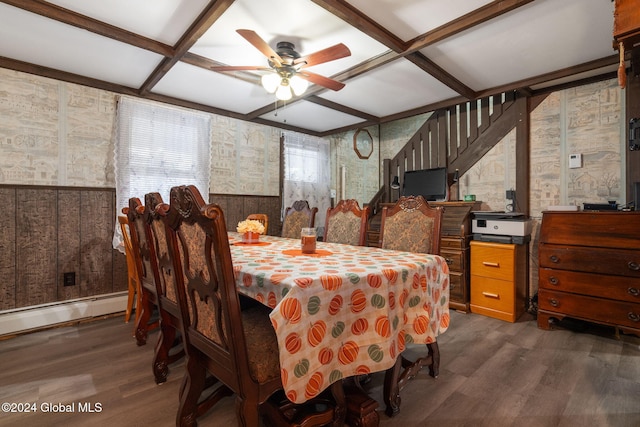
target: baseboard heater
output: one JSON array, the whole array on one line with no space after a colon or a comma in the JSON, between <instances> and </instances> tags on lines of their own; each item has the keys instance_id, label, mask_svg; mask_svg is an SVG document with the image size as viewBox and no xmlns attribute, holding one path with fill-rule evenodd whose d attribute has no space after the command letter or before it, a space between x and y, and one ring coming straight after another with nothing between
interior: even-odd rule
<instances>
[{"instance_id":1,"label":"baseboard heater","mask_svg":"<svg viewBox=\"0 0 640 427\"><path fill-rule=\"evenodd\" d=\"M67 322L92 318L124 311L127 304L127 292L114 293L77 299L10 310L0 311L0 336L35 330Z\"/></svg>"}]
</instances>

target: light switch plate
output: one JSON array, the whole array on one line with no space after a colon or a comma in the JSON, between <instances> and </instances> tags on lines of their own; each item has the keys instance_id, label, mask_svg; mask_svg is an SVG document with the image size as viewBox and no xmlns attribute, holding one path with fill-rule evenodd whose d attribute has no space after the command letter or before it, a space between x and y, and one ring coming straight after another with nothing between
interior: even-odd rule
<instances>
[{"instance_id":1,"label":"light switch plate","mask_svg":"<svg viewBox=\"0 0 640 427\"><path fill-rule=\"evenodd\" d=\"M580 154L570 154L569 157L569 168L581 168L582 166L582 155Z\"/></svg>"}]
</instances>

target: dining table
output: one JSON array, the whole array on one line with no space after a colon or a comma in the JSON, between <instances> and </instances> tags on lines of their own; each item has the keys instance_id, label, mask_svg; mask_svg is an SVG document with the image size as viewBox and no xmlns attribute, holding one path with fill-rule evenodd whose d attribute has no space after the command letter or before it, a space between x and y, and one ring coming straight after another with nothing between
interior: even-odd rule
<instances>
[{"instance_id":1,"label":"dining table","mask_svg":"<svg viewBox=\"0 0 640 427\"><path fill-rule=\"evenodd\" d=\"M409 345L434 343L439 335L447 330L450 321L449 306L449 270L445 259L438 255L388 250L375 247L356 246L318 241L314 254L301 253L301 240L264 235L256 243L243 242L241 233L229 232L229 242L238 292L272 308L270 318L278 340L283 388L289 400L297 404L312 399L336 381L386 370L393 367L401 352Z\"/></svg>"}]
</instances>

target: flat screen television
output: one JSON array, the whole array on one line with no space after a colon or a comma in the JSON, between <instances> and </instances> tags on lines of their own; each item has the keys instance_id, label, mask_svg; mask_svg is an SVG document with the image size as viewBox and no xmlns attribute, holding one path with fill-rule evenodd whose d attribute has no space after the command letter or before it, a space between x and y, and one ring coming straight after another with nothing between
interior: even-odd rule
<instances>
[{"instance_id":1,"label":"flat screen television","mask_svg":"<svg viewBox=\"0 0 640 427\"><path fill-rule=\"evenodd\" d=\"M410 171L405 172L404 174L402 195L407 196L413 195L414 196L422 195L428 201L447 201L449 197L449 189L447 177L447 171L445 167Z\"/></svg>"}]
</instances>

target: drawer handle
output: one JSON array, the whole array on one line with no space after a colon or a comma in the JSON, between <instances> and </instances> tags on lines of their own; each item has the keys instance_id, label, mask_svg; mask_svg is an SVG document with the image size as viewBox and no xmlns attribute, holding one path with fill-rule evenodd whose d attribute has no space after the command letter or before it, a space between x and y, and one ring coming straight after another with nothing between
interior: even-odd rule
<instances>
[{"instance_id":1,"label":"drawer handle","mask_svg":"<svg viewBox=\"0 0 640 427\"><path fill-rule=\"evenodd\" d=\"M638 322L640 321L640 315L632 312L629 312L628 315L628 317L631 321Z\"/></svg>"},{"instance_id":2,"label":"drawer handle","mask_svg":"<svg viewBox=\"0 0 640 427\"><path fill-rule=\"evenodd\" d=\"M489 262L485 261L482 263L484 266L491 267L498 267L500 266L499 263L493 262Z\"/></svg>"},{"instance_id":3,"label":"drawer handle","mask_svg":"<svg viewBox=\"0 0 640 427\"><path fill-rule=\"evenodd\" d=\"M633 296L639 296L640 294L640 290L638 288L630 287L628 289L628 293Z\"/></svg>"},{"instance_id":4,"label":"drawer handle","mask_svg":"<svg viewBox=\"0 0 640 427\"><path fill-rule=\"evenodd\" d=\"M552 255L549 257L551 262L556 263L560 262L559 261L559 257L555 255Z\"/></svg>"},{"instance_id":5,"label":"drawer handle","mask_svg":"<svg viewBox=\"0 0 640 427\"><path fill-rule=\"evenodd\" d=\"M550 277L549 278L549 283L553 285L557 285L559 283L559 279L557 277L553 276L552 276Z\"/></svg>"},{"instance_id":6,"label":"drawer handle","mask_svg":"<svg viewBox=\"0 0 640 427\"><path fill-rule=\"evenodd\" d=\"M445 260L448 265L452 265L454 262L455 261L451 258L445 258Z\"/></svg>"},{"instance_id":7,"label":"drawer handle","mask_svg":"<svg viewBox=\"0 0 640 427\"><path fill-rule=\"evenodd\" d=\"M558 300L554 299L550 299L549 301L550 305L554 307L558 307L559 305L559 304Z\"/></svg>"},{"instance_id":8,"label":"drawer handle","mask_svg":"<svg viewBox=\"0 0 640 427\"><path fill-rule=\"evenodd\" d=\"M487 297L492 298L499 299L499 294L492 293L486 292L482 292L483 295Z\"/></svg>"},{"instance_id":9,"label":"drawer handle","mask_svg":"<svg viewBox=\"0 0 640 427\"><path fill-rule=\"evenodd\" d=\"M636 271L640 270L640 264L636 262L632 261L629 261L628 264L628 268L632 270Z\"/></svg>"}]
</instances>

